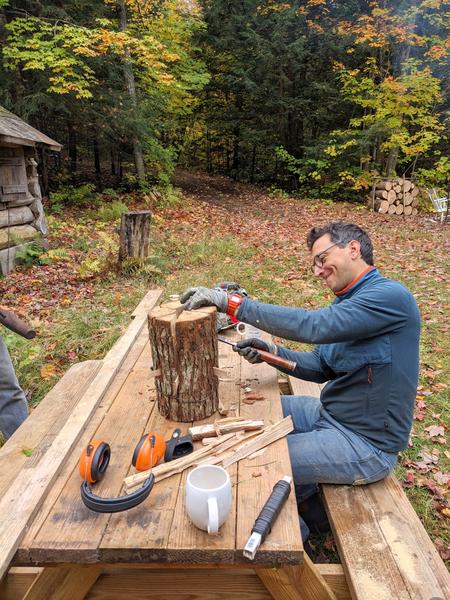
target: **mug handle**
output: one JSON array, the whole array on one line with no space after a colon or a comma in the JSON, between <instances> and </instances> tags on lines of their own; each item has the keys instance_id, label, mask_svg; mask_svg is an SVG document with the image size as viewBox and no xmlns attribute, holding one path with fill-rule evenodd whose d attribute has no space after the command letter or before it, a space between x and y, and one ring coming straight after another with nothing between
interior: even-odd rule
<instances>
[{"instance_id":1,"label":"mug handle","mask_svg":"<svg viewBox=\"0 0 450 600\"><path fill-rule=\"evenodd\" d=\"M218 506L216 497L209 497L208 500L208 526L207 528L208 534L214 534L218 533L219 525Z\"/></svg>"}]
</instances>

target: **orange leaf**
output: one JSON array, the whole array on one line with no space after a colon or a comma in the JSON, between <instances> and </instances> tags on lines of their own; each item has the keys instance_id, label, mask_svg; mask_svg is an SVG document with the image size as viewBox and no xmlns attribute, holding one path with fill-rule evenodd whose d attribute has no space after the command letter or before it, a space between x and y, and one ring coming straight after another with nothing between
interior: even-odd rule
<instances>
[{"instance_id":1,"label":"orange leaf","mask_svg":"<svg viewBox=\"0 0 450 600\"><path fill-rule=\"evenodd\" d=\"M53 364L46 364L41 368L40 372L42 379L46 379L57 376L57 370L55 365Z\"/></svg>"}]
</instances>

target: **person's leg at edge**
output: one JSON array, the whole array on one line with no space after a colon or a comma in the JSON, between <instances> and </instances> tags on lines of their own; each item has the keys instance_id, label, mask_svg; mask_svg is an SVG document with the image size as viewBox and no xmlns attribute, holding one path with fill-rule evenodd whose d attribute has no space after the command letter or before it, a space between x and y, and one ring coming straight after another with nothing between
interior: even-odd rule
<instances>
[{"instance_id":1,"label":"person's leg at edge","mask_svg":"<svg viewBox=\"0 0 450 600\"><path fill-rule=\"evenodd\" d=\"M28 416L28 407L25 395L17 380L8 350L2 338L0 336L0 431L7 440Z\"/></svg>"}]
</instances>

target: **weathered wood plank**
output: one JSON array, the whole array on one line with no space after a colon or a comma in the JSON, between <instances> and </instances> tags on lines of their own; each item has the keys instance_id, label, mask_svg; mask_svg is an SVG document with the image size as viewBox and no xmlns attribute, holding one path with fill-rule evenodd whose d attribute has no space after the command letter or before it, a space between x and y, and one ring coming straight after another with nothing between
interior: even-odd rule
<instances>
[{"instance_id":1,"label":"weathered wood plank","mask_svg":"<svg viewBox=\"0 0 450 600\"><path fill-rule=\"evenodd\" d=\"M256 570L258 576L270 592L275 600L337 600L336 596L309 557L305 553L304 562L302 565L291 566L287 565L277 568Z\"/></svg>"},{"instance_id":2,"label":"weathered wood plank","mask_svg":"<svg viewBox=\"0 0 450 600\"><path fill-rule=\"evenodd\" d=\"M252 569L248 568L238 568L222 569L219 577L216 569L212 569L210 565L198 565L196 569L183 569L181 565L165 565L163 570L159 564L151 565L137 563L133 565L102 565L102 575L87 597L93 599L121 600L125 597L138 600L156 598L171 598L191 600L193 591L201 597L209 600L215 583L229 594L226 598L239 600L247 597L263 600L270 600L272 596ZM0 584L0 599L5 600L21 600L35 579L43 569L34 567L13 567L8 572L5 578ZM317 564L316 567L336 596L337 600L351 600L342 566L338 564ZM182 577L185 582L185 591L180 587L179 582Z\"/></svg>"},{"instance_id":3,"label":"weathered wood plank","mask_svg":"<svg viewBox=\"0 0 450 600\"><path fill-rule=\"evenodd\" d=\"M34 559L42 563L57 561L84 563L100 560L98 548L112 515L93 512L83 505L80 495L81 480L76 465L79 455L73 456L74 468L63 489L44 524L33 540L30 552ZM106 474L102 481L92 486L94 493L100 496L113 497L121 494L123 479L129 469L134 449L144 431L150 407L148 392L153 380L143 376L141 357L129 374L93 437L108 442L111 447L111 460ZM130 530L146 528L151 520L152 494L144 503L126 512L126 517Z\"/></svg>"},{"instance_id":4,"label":"weathered wood plank","mask_svg":"<svg viewBox=\"0 0 450 600\"><path fill-rule=\"evenodd\" d=\"M146 322L145 315L141 318L136 317L125 333L110 351L97 375L78 403L46 453L45 458L25 477L20 474L0 500L0 578L4 574L28 526L42 504L45 495L57 475L62 463L77 442L89 419L104 396L107 389ZM155 304L161 293L160 289L148 293L144 303L150 305ZM13 520L9 517L12 513L16 516Z\"/></svg>"},{"instance_id":5,"label":"weathered wood plank","mask_svg":"<svg viewBox=\"0 0 450 600\"><path fill-rule=\"evenodd\" d=\"M243 549L251 532L254 522L276 483L286 475L292 476L287 445L287 440L283 438L267 447L253 459L249 458L240 461L238 467L239 486L238 490L236 560L242 560ZM242 359L241 381L240 416L246 418L263 418L266 424L274 423L283 418L276 373L275 369L265 363L253 365ZM254 563L262 562L266 564L278 560L289 563L302 563L303 553L295 495L293 489L269 536L256 553ZM245 403L245 387L250 387L252 391L260 394L265 398L250 405Z\"/></svg>"},{"instance_id":6,"label":"weathered wood plank","mask_svg":"<svg viewBox=\"0 0 450 600\"><path fill-rule=\"evenodd\" d=\"M100 575L103 567L96 565L73 565L69 566L48 567L43 569L33 582L23 599L24 600L83 600Z\"/></svg>"},{"instance_id":7,"label":"weathered wood plank","mask_svg":"<svg viewBox=\"0 0 450 600\"><path fill-rule=\"evenodd\" d=\"M77 443L72 453L65 462L39 511L19 547L14 559L14 563L23 564L33 562L32 551L34 540L48 516L66 483L77 467L79 457L89 441L93 438L114 400L129 376L147 343L147 333L143 330L116 375L104 398Z\"/></svg>"},{"instance_id":8,"label":"weathered wood plank","mask_svg":"<svg viewBox=\"0 0 450 600\"><path fill-rule=\"evenodd\" d=\"M177 503L174 511L168 546L168 558L173 561L204 562L233 562L235 543L236 509L236 466L232 465L228 470L232 485L233 500L230 515L220 529L218 535L212 536L197 528L190 522L185 509L185 499L184 499L186 479L190 469L185 471L181 476ZM241 360L239 356L233 352L229 345L224 348L219 347L219 363L220 367L227 365L233 378L239 380ZM239 406L239 387L235 385L220 388L221 393L225 394L224 403L229 406ZM206 424L218 418L218 414L216 413L209 418L195 424Z\"/></svg>"},{"instance_id":9,"label":"weathered wood plank","mask_svg":"<svg viewBox=\"0 0 450 600\"><path fill-rule=\"evenodd\" d=\"M61 427L66 421L76 403L93 380L101 366L101 361L86 361L81 363L74 364L70 368L33 411L31 417L24 422L0 449L0 465L7 465L8 468L0 468L0 498L23 468L30 468L37 464L51 444Z\"/></svg>"}]
</instances>

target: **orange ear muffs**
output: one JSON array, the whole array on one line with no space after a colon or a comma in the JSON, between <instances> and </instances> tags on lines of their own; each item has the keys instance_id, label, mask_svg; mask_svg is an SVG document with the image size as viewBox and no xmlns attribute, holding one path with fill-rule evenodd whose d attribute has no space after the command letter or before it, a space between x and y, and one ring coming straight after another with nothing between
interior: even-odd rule
<instances>
[{"instance_id":1,"label":"orange ear muffs","mask_svg":"<svg viewBox=\"0 0 450 600\"><path fill-rule=\"evenodd\" d=\"M85 449L79 461L79 471L83 481L80 488L81 498L86 507L96 512L105 513L113 513L127 510L136 506L145 500L150 493L155 481L155 476L151 473L142 486L134 493L122 496L107 498L96 495L91 489L90 484L96 483L103 478L109 463L111 455L110 445L100 440L92 440Z\"/></svg>"},{"instance_id":2,"label":"orange ear muffs","mask_svg":"<svg viewBox=\"0 0 450 600\"><path fill-rule=\"evenodd\" d=\"M102 479L105 473L109 463L111 455L110 445L100 440L92 440L85 449L79 461L79 473L84 480L90 483L94 483Z\"/></svg>"},{"instance_id":3,"label":"orange ear muffs","mask_svg":"<svg viewBox=\"0 0 450 600\"><path fill-rule=\"evenodd\" d=\"M166 449L166 442L159 434L152 432L142 436L135 449L133 454L132 461L133 466L135 466L138 471L143 471L148 470L157 464L164 456Z\"/></svg>"}]
</instances>

